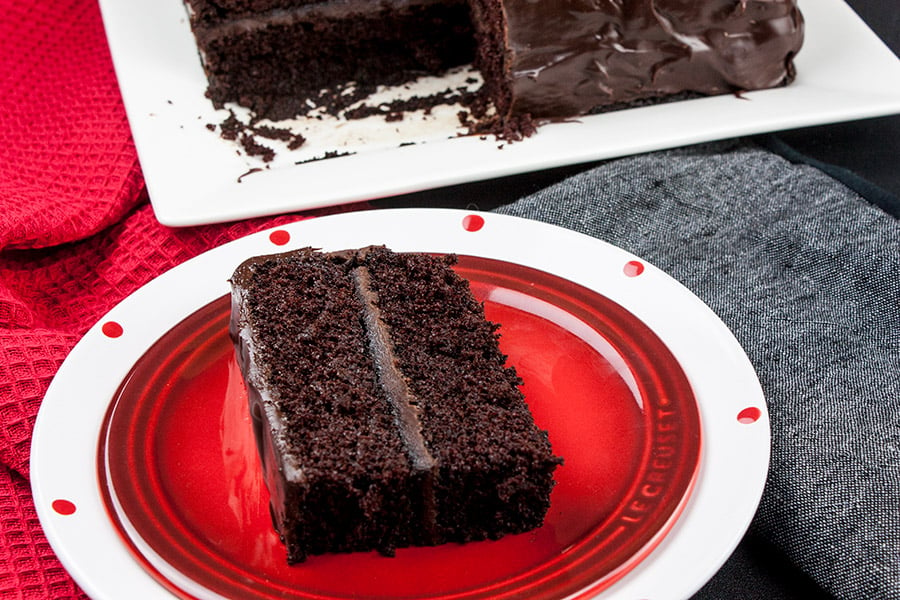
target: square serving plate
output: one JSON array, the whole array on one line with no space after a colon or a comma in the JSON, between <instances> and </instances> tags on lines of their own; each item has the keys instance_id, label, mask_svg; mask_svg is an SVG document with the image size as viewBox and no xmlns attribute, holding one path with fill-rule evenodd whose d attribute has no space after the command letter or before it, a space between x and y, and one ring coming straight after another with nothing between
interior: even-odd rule
<instances>
[{"instance_id":1,"label":"square serving plate","mask_svg":"<svg viewBox=\"0 0 900 600\"><path fill-rule=\"evenodd\" d=\"M99 0L118 80L154 211L160 223L171 226L189 226L335 205L725 138L900 113L900 61L843 0L800 0L806 22L806 40L796 59L797 78L790 86L771 90L696 99L606 113L542 126L536 135L511 145L489 137L462 136L454 106L439 107L430 114L411 114L394 123L378 116L356 121L306 119L275 125L302 132L309 141L296 151L275 145L276 157L268 163L246 154L237 142L222 139L215 129L230 113L215 109L205 96L206 82L182 0ZM426 80L411 92L461 86L470 74L463 70L445 77ZM324 159L327 152L341 156Z\"/></svg>"}]
</instances>

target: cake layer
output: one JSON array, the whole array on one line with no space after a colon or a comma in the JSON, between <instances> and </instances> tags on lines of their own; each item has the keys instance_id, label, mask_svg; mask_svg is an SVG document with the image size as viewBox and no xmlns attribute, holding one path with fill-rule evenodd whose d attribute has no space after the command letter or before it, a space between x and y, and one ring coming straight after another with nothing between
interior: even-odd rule
<instances>
[{"instance_id":1,"label":"cake layer","mask_svg":"<svg viewBox=\"0 0 900 600\"><path fill-rule=\"evenodd\" d=\"M470 32L469 12L464 0L333 0L313 2L263 2L272 9L247 13L246 3L235 2L229 10L215 11L205 2L189 0L191 22L209 84L207 93L217 107L231 101L250 108L259 115L277 120L304 114L313 106L326 104L353 84L371 92L376 85L400 85L427 74L439 73L474 60L474 42Z\"/></svg>"},{"instance_id":2,"label":"cake layer","mask_svg":"<svg viewBox=\"0 0 900 600\"><path fill-rule=\"evenodd\" d=\"M426 255L393 253L383 248L325 254L308 249L246 261L233 275L231 332L247 387L267 486L271 493L275 526L286 543L291 562L322 552L375 549L389 555L396 547L470 541L525 531L540 525L548 508L553 472L560 462L552 453L546 433L536 427L518 386L520 381L499 350L495 325L486 321L481 306L446 262Z\"/></svg>"}]
</instances>

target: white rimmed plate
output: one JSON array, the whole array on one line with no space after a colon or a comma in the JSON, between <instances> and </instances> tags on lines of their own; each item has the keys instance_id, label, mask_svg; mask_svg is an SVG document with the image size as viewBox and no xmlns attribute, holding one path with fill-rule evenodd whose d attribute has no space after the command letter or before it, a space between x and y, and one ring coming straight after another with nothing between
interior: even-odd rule
<instances>
[{"instance_id":1,"label":"white rimmed plate","mask_svg":"<svg viewBox=\"0 0 900 600\"><path fill-rule=\"evenodd\" d=\"M764 399L751 364L729 331L704 304L677 282L644 261L606 243L561 228L514 217L449 210L406 209L349 213L303 221L233 241L170 270L119 304L87 333L63 364L46 395L37 420L32 447L31 476L38 514L54 550L81 586L94 598L166 598L173 594L212 597L205 586L191 586L192 573L179 571L178 561L159 560L152 540L146 548L139 534L119 524L132 514L119 512L114 492L107 488L103 457L116 456L117 449L105 449L110 405L136 364L173 328L228 293L228 278L237 264L249 256L309 245L329 250L383 243L396 250L454 253L513 265L551 275L542 281L565 280L566 284L598 295L626 311L664 344L689 382L695 401L703 443L701 453L690 462L687 489L657 539L635 551L636 558L598 590L591 585L573 593L579 597L624 598L686 598L711 577L735 548L755 512L768 471L769 429ZM587 340L586 322L570 316L551 317L553 310L538 315ZM625 379L626 386L642 387L646 382ZM644 480L634 484L650 498L653 490L643 490ZM316 563L311 560L304 568L316 570ZM603 355L602 342L591 343Z\"/></svg>"}]
</instances>

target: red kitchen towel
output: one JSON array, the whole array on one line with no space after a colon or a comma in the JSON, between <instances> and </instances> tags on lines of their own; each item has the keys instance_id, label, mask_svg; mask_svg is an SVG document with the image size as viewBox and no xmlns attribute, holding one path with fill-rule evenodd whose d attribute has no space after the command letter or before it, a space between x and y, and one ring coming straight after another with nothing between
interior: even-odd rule
<instances>
[{"instance_id":1,"label":"red kitchen towel","mask_svg":"<svg viewBox=\"0 0 900 600\"><path fill-rule=\"evenodd\" d=\"M85 331L117 302L160 273L208 249L257 230L300 218L296 215L185 229L171 229L158 224L147 201L142 175L119 92L96 0L0 0L0 128L5 136L0 148L0 520L0 598L81 598L86 597L59 563L41 530L30 491L28 462L32 429L43 395L60 364Z\"/></svg>"},{"instance_id":2,"label":"red kitchen towel","mask_svg":"<svg viewBox=\"0 0 900 600\"><path fill-rule=\"evenodd\" d=\"M5 137L0 149L0 248L35 248L64 243L98 232L123 217L137 202L143 181L114 75L96 0L63 0L55 3L35 0L0 0L0 70L3 93L0 97L0 127Z\"/></svg>"}]
</instances>

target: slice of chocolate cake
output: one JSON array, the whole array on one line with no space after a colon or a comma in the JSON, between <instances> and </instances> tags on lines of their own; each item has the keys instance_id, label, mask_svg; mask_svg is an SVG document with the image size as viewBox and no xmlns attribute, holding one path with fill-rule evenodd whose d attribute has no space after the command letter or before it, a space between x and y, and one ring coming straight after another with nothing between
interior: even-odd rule
<instances>
[{"instance_id":1,"label":"slice of chocolate cake","mask_svg":"<svg viewBox=\"0 0 900 600\"><path fill-rule=\"evenodd\" d=\"M399 547L491 539L540 527L548 508L554 470L562 461L553 455L546 432L537 428L519 389L520 380L498 348L497 324L489 323L466 282L450 268L454 259L393 252L382 246L324 254L310 249L248 259L233 274L231 333L249 394L250 409L276 529L287 545L289 562L300 562L313 553L374 550L390 556Z\"/></svg>"}]
</instances>

